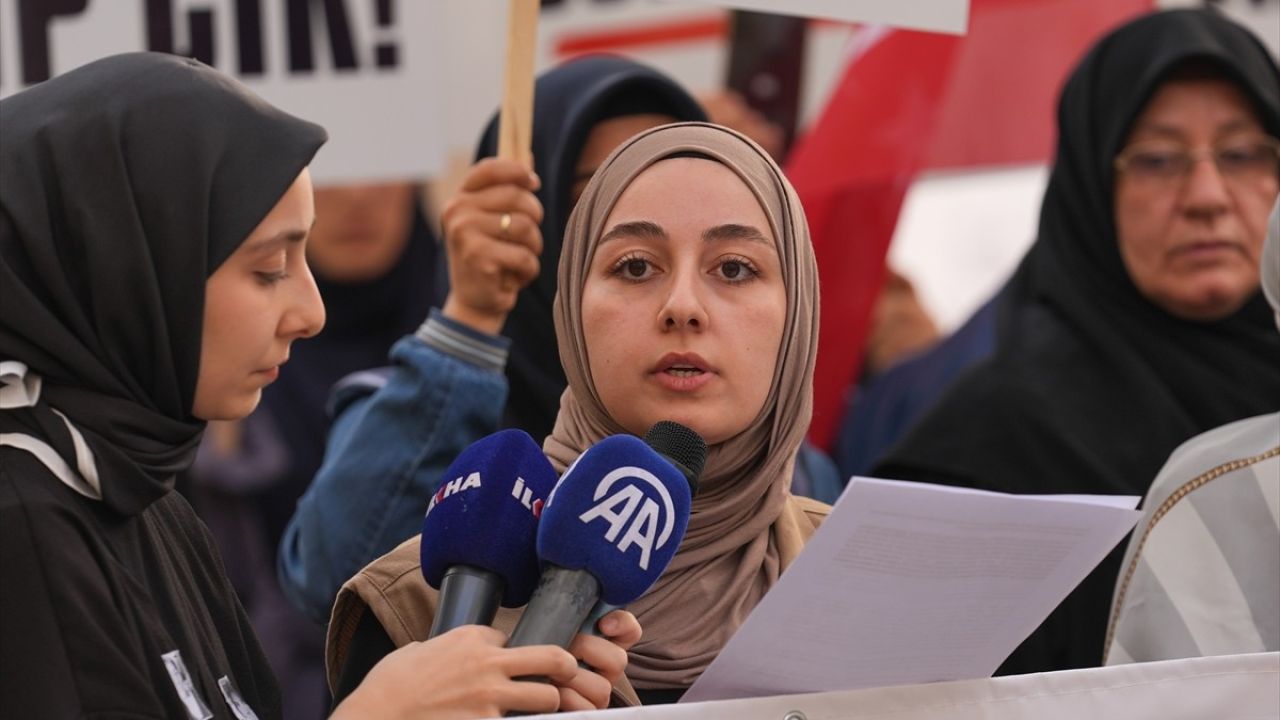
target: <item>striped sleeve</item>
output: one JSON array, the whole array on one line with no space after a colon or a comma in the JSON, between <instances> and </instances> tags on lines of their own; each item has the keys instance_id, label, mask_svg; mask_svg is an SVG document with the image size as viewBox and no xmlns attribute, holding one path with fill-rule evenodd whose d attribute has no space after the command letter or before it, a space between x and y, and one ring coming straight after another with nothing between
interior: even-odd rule
<instances>
[{"instance_id":1,"label":"striped sleeve","mask_svg":"<svg viewBox=\"0 0 1280 720\"><path fill-rule=\"evenodd\" d=\"M416 332L416 337L435 349L481 368L497 372L504 370L509 352L510 340L504 337L491 335L476 330L443 315L438 308L432 308L428 318Z\"/></svg>"}]
</instances>

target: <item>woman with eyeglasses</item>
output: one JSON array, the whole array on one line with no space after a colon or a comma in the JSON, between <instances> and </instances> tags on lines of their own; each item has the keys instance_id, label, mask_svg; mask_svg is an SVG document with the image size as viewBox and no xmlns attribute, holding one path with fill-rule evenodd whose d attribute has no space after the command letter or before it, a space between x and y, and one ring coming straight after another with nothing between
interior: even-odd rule
<instances>
[{"instance_id":1,"label":"woman with eyeglasses","mask_svg":"<svg viewBox=\"0 0 1280 720\"><path fill-rule=\"evenodd\" d=\"M1142 495L1174 447L1211 427L1280 409L1280 341L1259 288L1260 257L1270 209L1280 186L1280 73L1267 50L1250 33L1211 10L1179 10L1146 15L1111 32L1089 51L1064 86L1058 109L1058 149L1042 208L1037 240L1014 275L999 308L996 353L974 369L882 460L874 475L1022 493L1093 493ZM1122 548L1111 554L1008 659L999 672L1009 674L1099 665L1111 596Z\"/></svg>"}]
</instances>

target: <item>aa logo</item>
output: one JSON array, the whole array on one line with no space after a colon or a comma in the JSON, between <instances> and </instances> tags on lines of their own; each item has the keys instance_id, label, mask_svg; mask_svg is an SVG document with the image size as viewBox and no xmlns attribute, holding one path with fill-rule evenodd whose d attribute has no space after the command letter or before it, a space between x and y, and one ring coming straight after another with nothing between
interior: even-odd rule
<instances>
[{"instance_id":1,"label":"aa logo","mask_svg":"<svg viewBox=\"0 0 1280 720\"><path fill-rule=\"evenodd\" d=\"M605 541L616 544L619 551L625 553L634 545L640 552L639 567L647 571L652 552L663 547L673 532L675 517L673 501L667 489L657 477L643 468L629 466L613 470L600 481L594 493L595 505L578 517L585 524L601 518L609 525L604 535ZM661 506L652 498L655 494L661 502Z\"/></svg>"}]
</instances>

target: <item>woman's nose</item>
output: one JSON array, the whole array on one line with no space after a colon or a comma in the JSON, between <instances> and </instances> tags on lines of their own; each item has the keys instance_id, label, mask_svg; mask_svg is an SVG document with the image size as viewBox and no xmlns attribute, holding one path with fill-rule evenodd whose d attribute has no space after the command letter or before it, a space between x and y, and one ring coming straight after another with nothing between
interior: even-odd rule
<instances>
[{"instance_id":1,"label":"woman's nose","mask_svg":"<svg viewBox=\"0 0 1280 720\"><path fill-rule=\"evenodd\" d=\"M659 322L664 330L688 329L700 331L707 329L709 319L703 294L704 290L699 273L695 270L684 270L673 273L668 289L668 293L659 316Z\"/></svg>"},{"instance_id":2,"label":"woman's nose","mask_svg":"<svg viewBox=\"0 0 1280 720\"><path fill-rule=\"evenodd\" d=\"M301 274L292 305L281 320L281 335L293 339L313 337L323 329L326 318L326 314L322 299L310 269L306 268Z\"/></svg>"}]
</instances>

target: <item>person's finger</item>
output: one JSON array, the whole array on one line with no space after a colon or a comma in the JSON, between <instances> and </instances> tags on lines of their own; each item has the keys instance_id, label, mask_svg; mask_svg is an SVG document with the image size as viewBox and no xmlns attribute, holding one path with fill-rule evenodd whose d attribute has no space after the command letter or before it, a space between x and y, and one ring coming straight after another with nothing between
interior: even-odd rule
<instances>
[{"instance_id":1,"label":"person's finger","mask_svg":"<svg viewBox=\"0 0 1280 720\"><path fill-rule=\"evenodd\" d=\"M458 212L445 220L445 237L449 253L455 256L465 254L465 247L485 238L521 246L536 255L540 255L543 244L540 226L524 213L491 213L469 208ZM509 215L506 230L502 228L504 215Z\"/></svg>"},{"instance_id":2,"label":"person's finger","mask_svg":"<svg viewBox=\"0 0 1280 720\"><path fill-rule=\"evenodd\" d=\"M529 713L553 713L561 709L561 693L556 686L540 682L512 680L497 685L489 690L493 705L501 712L518 711Z\"/></svg>"},{"instance_id":3,"label":"person's finger","mask_svg":"<svg viewBox=\"0 0 1280 720\"><path fill-rule=\"evenodd\" d=\"M535 192L540 185L540 179L522 164L513 160L490 157L481 160L474 164L464 177L461 192L470 192L498 184L513 184Z\"/></svg>"},{"instance_id":4,"label":"person's finger","mask_svg":"<svg viewBox=\"0 0 1280 720\"><path fill-rule=\"evenodd\" d=\"M499 630L489 626L473 624L471 625L463 625L441 634L440 638L448 638L455 642L484 644L494 647L503 647L507 640L507 636ZM426 644L422 642L416 642L415 645L420 647Z\"/></svg>"},{"instance_id":5,"label":"person's finger","mask_svg":"<svg viewBox=\"0 0 1280 720\"><path fill-rule=\"evenodd\" d=\"M509 184L501 184L457 196L458 201L487 212L498 214L503 212L522 213L528 216L536 223L541 223L544 212L542 204L534 194L525 189Z\"/></svg>"},{"instance_id":6,"label":"person's finger","mask_svg":"<svg viewBox=\"0 0 1280 720\"><path fill-rule=\"evenodd\" d=\"M588 669L579 668L570 681L556 683L562 690L560 697L562 710L575 709L595 709L607 707L612 688L612 684L610 680Z\"/></svg>"},{"instance_id":7,"label":"person's finger","mask_svg":"<svg viewBox=\"0 0 1280 720\"><path fill-rule=\"evenodd\" d=\"M609 612L598 622L597 627L601 634L623 649L628 650L636 644L642 637L642 627L635 615L622 609Z\"/></svg>"},{"instance_id":8,"label":"person's finger","mask_svg":"<svg viewBox=\"0 0 1280 720\"><path fill-rule=\"evenodd\" d=\"M580 670L575 657L565 650L553 645L537 645L524 647L505 649L501 657L501 671L509 677L540 676L548 678L554 682L566 682L573 678Z\"/></svg>"},{"instance_id":9,"label":"person's finger","mask_svg":"<svg viewBox=\"0 0 1280 720\"><path fill-rule=\"evenodd\" d=\"M485 220L486 224L491 224L493 229L490 235L503 241L520 245L526 248L535 255L540 255L542 248L542 238L540 226L526 215L522 213L501 213L488 215Z\"/></svg>"},{"instance_id":10,"label":"person's finger","mask_svg":"<svg viewBox=\"0 0 1280 720\"><path fill-rule=\"evenodd\" d=\"M486 239L483 259L479 260L477 269L486 276L494 278L508 275L522 287L537 277L540 271L540 259L525 246L499 240ZM504 290L520 289L504 287Z\"/></svg>"},{"instance_id":11,"label":"person's finger","mask_svg":"<svg viewBox=\"0 0 1280 720\"><path fill-rule=\"evenodd\" d=\"M441 223L447 240L451 240L456 233L469 226L479 223L488 229L489 225L485 225L485 218L491 216L496 219L504 213L526 216L535 227L542 221L542 206L535 196L523 190L510 186L500 186L478 193L469 193L457 195L449 200L441 215Z\"/></svg>"},{"instance_id":12,"label":"person's finger","mask_svg":"<svg viewBox=\"0 0 1280 720\"><path fill-rule=\"evenodd\" d=\"M559 695L560 712L588 711L592 710L603 709L607 706L607 698L604 706L598 706L594 704L588 699L584 697L574 689L565 687L558 687Z\"/></svg>"},{"instance_id":13,"label":"person's finger","mask_svg":"<svg viewBox=\"0 0 1280 720\"><path fill-rule=\"evenodd\" d=\"M625 650L617 645L609 639L601 637L579 634L574 639L568 650L582 660L585 664L610 681L617 679L625 672L628 658Z\"/></svg>"}]
</instances>

